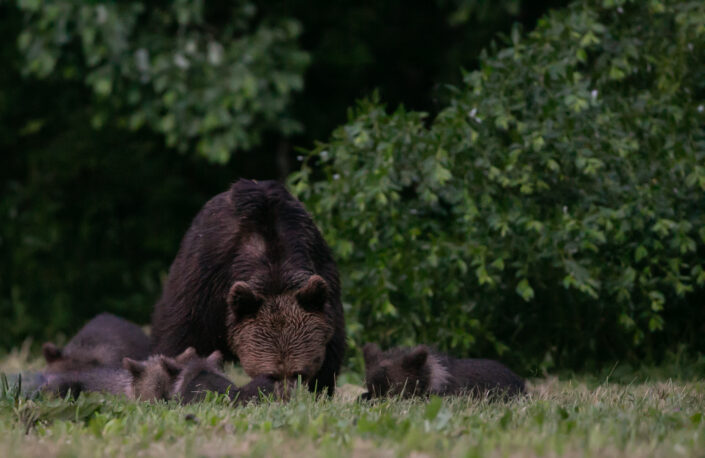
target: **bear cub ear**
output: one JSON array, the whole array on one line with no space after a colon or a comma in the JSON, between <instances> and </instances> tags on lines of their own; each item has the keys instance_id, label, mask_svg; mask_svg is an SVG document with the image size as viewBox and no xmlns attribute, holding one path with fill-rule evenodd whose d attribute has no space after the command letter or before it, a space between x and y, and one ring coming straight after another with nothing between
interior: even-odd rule
<instances>
[{"instance_id":1,"label":"bear cub ear","mask_svg":"<svg viewBox=\"0 0 705 458\"><path fill-rule=\"evenodd\" d=\"M307 310L316 311L322 311L325 305L328 295L328 286L324 279L318 275L312 275L304 286L296 292L296 299L299 304Z\"/></svg>"},{"instance_id":2,"label":"bear cub ear","mask_svg":"<svg viewBox=\"0 0 705 458\"><path fill-rule=\"evenodd\" d=\"M131 373L132 376L136 378L142 375L146 368L146 363L139 361L137 361L127 357L125 357L122 362L123 368Z\"/></svg>"},{"instance_id":3,"label":"bear cub ear","mask_svg":"<svg viewBox=\"0 0 705 458\"><path fill-rule=\"evenodd\" d=\"M185 364L197 357L197 353L195 347L189 347L173 359L179 364Z\"/></svg>"},{"instance_id":4,"label":"bear cub ear","mask_svg":"<svg viewBox=\"0 0 705 458\"><path fill-rule=\"evenodd\" d=\"M408 355L404 356L402 363L402 367L407 370L412 371L417 371L421 370L427 361L428 355L428 349L422 346L419 346L410 352Z\"/></svg>"},{"instance_id":5,"label":"bear cub ear","mask_svg":"<svg viewBox=\"0 0 705 458\"><path fill-rule=\"evenodd\" d=\"M231 309L239 316L243 316L256 313L259 309L263 301L261 296L257 295L247 283L242 281L237 281L231 287L226 300Z\"/></svg>"},{"instance_id":6,"label":"bear cub ear","mask_svg":"<svg viewBox=\"0 0 705 458\"><path fill-rule=\"evenodd\" d=\"M207 357L206 362L210 365L218 369L219 370L223 370L223 362L224 358L222 353L220 351L216 350L215 350Z\"/></svg>"},{"instance_id":7,"label":"bear cub ear","mask_svg":"<svg viewBox=\"0 0 705 458\"><path fill-rule=\"evenodd\" d=\"M43 355L47 363L51 363L56 361L62 358L62 349L54 344L50 342L45 342L42 347Z\"/></svg>"},{"instance_id":8,"label":"bear cub ear","mask_svg":"<svg viewBox=\"0 0 705 458\"><path fill-rule=\"evenodd\" d=\"M366 369L372 366L378 362L381 356L382 352L379 346L375 343L368 343L363 346L363 355L365 363Z\"/></svg>"},{"instance_id":9,"label":"bear cub ear","mask_svg":"<svg viewBox=\"0 0 705 458\"><path fill-rule=\"evenodd\" d=\"M176 378L181 372L184 367L174 359L169 357L159 356L159 363L161 367L171 378Z\"/></svg>"}]
</instances>

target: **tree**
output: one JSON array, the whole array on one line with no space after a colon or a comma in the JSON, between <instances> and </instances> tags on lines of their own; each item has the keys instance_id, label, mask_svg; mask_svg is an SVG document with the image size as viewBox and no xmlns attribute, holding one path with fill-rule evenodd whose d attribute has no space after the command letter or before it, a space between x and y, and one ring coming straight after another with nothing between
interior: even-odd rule
<instances>
[{"instance_id":1,"label":"tree","mask_svg":"<svg viewBox=\"0 0 705 458\"><path fill-rule=\"evenodd\" d=\"M26 59L25 73L40 78L59 78L82 81L91 88L102 109L93 114L92 124L97 127L103 125L111 112L124 113L124 123L132 129L138 129L144 125L165 136L167 145L183 152L194 150L211 161L226 163L234 152L250 149L260 143L263 133L269 130L290 134L301 129L300 123L288 116L287 107L292 94L302 88L302 74L308 62L308 56L296 43L301 28L296 20L289 19L255 22L256 7L253 2L239 1L227 7L220 3L184 0L154 4L141 1L115 2L85 2L78 0L53 1L23 0L18 3L25 16L26 25L17 40Z\"/></svg>"}]
</instances>

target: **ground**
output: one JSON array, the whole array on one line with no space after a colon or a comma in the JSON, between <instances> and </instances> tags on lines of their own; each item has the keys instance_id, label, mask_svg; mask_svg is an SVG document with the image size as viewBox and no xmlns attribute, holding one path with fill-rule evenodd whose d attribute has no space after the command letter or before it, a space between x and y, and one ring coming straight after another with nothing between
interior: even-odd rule
<instances>
[{"instance_id":1,"label":"ground","mask_svg":"<svg viewBox=\"0 0 705 458\"><path fill-rule=\"evenodd\" d=\"M663 377L657 380L634 379L633 383L612 383L609 378L581 376L564 380L549 376L531 380L528 397L507 403L491 403L455 398L406 401L396 399L370 404L355 402L362 389L359 385L343 383L334 399L317 398L306 392L300 392L288 403L266 400L259 404L240 408L232 408L222 399L213 398L196 405L182 406L175 403L147 404L96 394L73 401L58 399L23 400L15 398L11 392L0 393L0 456L169 456L355 456L705 456L705 382L702 378L676 381ZM0 359L0 371L34 370L41 367L41 362L28 356L27 349L19 349ZM231 367L231 374L241 382L244 377ZM360 379L353 375L344 378L343 382Z\"/></svg>"}]
</instances>

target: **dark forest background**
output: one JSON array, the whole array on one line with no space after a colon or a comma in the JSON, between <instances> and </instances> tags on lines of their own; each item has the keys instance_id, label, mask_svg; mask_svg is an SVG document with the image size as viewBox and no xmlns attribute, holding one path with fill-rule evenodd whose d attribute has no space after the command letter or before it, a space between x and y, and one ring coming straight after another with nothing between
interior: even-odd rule
<instances>
[{"instance_id":1,"label":"dark forest background","mask_svg":"<svg viewBox=\"0 0 705 458\"><path fill-rule=\"evenodd\" d=\"M702 202L680 209L693 217L681 231L688 240L674 252L688 255L683 294L671 294L672 285L650 285L616 312L602 309L618 293L596 291L576 257L573 285L551 265L544 266L556 280L541 286L535 264L510 267L515 253L505 245L486 247L496 252L506 248L506 258L487 259L488 268L453 258L454 265L472 264L458 270L437 269L440 277L425 285L397 270L391 253L380 249L380 261L389 260L385 281L366 291L371 278L354 272L376 273L380 266L369 263L377 248L354 239L368 240L363 227L344 237L345 221L355 220L355 211L323 201L329 192L353 202L355 194L336 185L365 186L365 182L348 180L336 166L376 172L355 161L326 166L327 157L381 157L379 142L395 146L397 155L408 154L392 139L364 141L344 135L364 124L375 108L398 117L370 127L371 136L397 128L400 117L414 125L413 132L427 132L417 143L449 150L461 140L441 139L446 131L433 131L440 116L449 119L448 107L458 107L475 71L519 74L534 64L516 59L516 70L501 55L539 26L547 30L561 26L568 47L572 30L582 30L576 42L586 39L582 24L602 23L589 33L619 45L619 33L647 33L644 21L657 17L678 25L684 10L697 19L703 11L692 2L667 2L657 13L630 2L579 2L568 8L568 1L480 0L390 1L143 1L103 2L18 0L0 1L0 348L7 349L30 337L39 341L75 331L88 317L105 310L145 324L185 229L204 202L240 177L287 180L308 206L339 257L347 283L346 302L352 346L370 339L392 344L427 341L460 354L508 355L525 368L576 367L618 359L661 359L667 352L701 352L705 302L694 259L702 258L704 241L696 236L703 221ZM469 296L449 291L449 319L461 323L470 339L444 321L425 326L423 318L444 313L441 304L415 300L431 294L426 290L404 292L406 281L441 290L444 275L463 275L470 270L478 292L498 273L499 261L513 279L504 286L497 276L494 287L509 290L513 298L500 297L494 305L508 316L489 315ZM446 246L443 237L424 236L452 223L450 208L459 202L435 189L441 200L430 198L426 218L441 227L398 226L398 235L415 231L428 249L422 255L451 259L457 248ZM421 199L421 189L400 179L395 198L375 192L381 208ZM703 51L703 32L685 27L672 37L679 49ZM584 332L608 337L571 352L569 335L579 328L584 315L589 318ZM686 160L703 159L702 118L686 127L695 151ZM576 66L590 60L598 69L601 51L588 37ZM703 81L688 86L688 118L703 100ZM703 75L702 58L675 68L671 77L686 86L681 76L696 69ZM627 46L619 49L625 64L605 67L607 73L638 62ZM615 78L604 88L637 87L641 82ZM571 296L570 289L601 301L598 309ZM548 320L571 322L564 333L540 325ZM447 164L442 156L433 156L453 174L463 168L460 158ZM544 45L535 36L528 46L560 49L561 38ZM442 171L419 168L419 175L440 173L440 184L453 183ZM593 232L576 236L609 251ZM626 18L625 8L638 22L609 24L612 17ZM640 294L653 313L642 315ZM402 322L396 332L384 334L390 323ZM579 24L571 23L577 11L587 11ZM539 113L540 101L525 110ZM439 262L431 260L424 268L434 269ZM531 307L526 318L517 309ZM371 217L372 224L391 224ZM416 303L424 312L411 312ZM368 98L354 110L356 100Z\"/></svg>"}]
</instances>

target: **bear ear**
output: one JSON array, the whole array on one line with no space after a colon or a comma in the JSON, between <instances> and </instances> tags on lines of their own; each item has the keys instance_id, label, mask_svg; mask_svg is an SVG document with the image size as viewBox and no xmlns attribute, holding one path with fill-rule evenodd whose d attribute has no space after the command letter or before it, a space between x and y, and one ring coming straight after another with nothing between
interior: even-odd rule
<instances>
[{"instance_id":1,"label":"bear ear","mask_svg":"<svg viewBox=\"0 0 705 458\"><path fill-rule=\"evenodd\" d=\"M380 359L382 352L379 346L375 343L368 343L363 346L363 355L366 367L369 367L375 364Z\"/></svg>"},{"instance_id":2,"label":"bear ear","mask_svg":"<svg viewBox=\"0 0 705 458\"><path fill-rule=\"evenodd\" d=\"M183 368L184 367L175 360L175 359L167 357L161 356L159 360L161 366L167 373L171 377L175 377L179 375Z\"/></svg>"},{"instance_id":3,"label":"bear ear","mask_svg":"<svg viewBox=\"0 0 705 458\"><path fill-rule=\"evenodd\" d=\"M62 358L62 349L54 344L50 342L45 342L42 347L43 355L47 363L51 363L56 361Z\"/></svg>"},{"instance_id":4,"label":"bear ear","mask_svg":"<svg viewBox=\"0 0 705 458\"><path fill-rule=\"evenodd\" d=\"M180 354L174 358L176 362L180 364L184 364L188 362L197 356L197 353L194 347L189 347Z\"/></svg>"},{"instance_id":5,"label":"bear ear","mask_svg":"<svg viewBox=\"0 0 705 458\"><path fill-rule=\"evenodd\" d=\"M325 305L328 295L328 286L324 279L318 275L312 275L301 289L296 292L296 299L301 306L309 310L322 311Z\"/></svg>"},{"instance_id":6,"label":"bear ear","mask_svg":"<svg viewBox=\"0 0 705 458\"><path fill-rule=\"evenodd\" d=\"M407 370L412 371L419 371L426 364L428 356L428 350L425 346L420 346L412 350L408 355L404 356L402 363L402 367Z\"/></svg>"},{"instance_id":7,"label":"bear ear","mask_svg":"<svg viewBox=\"0 0 705 458\"><path fill-rule=\"evenodd\" d=\"M212 365L222 370L223 364L223 356L221 352L217 350L215 351L214 351L208 356L206 360L209 365Z\"/></svg>"},{"instance_id":8,"label":"bear ear","mask_svg":"<svg viewBox=\"0 0 705 458\"><path fill-rule=\"evenodd\" d=\"M127 357L124 357L122 363L124 369L130 372L133 377L138 377L142 375L146 368L146 363L139 361L137 361Z\"/></svg>"},{"instance_id":9,"label":"bear ear","mask_svg":"<svg viewBox=\"0 0 705 458\"><path fill-rule=\"evenodd\" d=\"M226 301L236 315L243 316L256 313L259 309L263 301L261 296L257 295L247 283L242 281L237 281L232 286L229 291Z\"/></svg>"}]
</instances>

